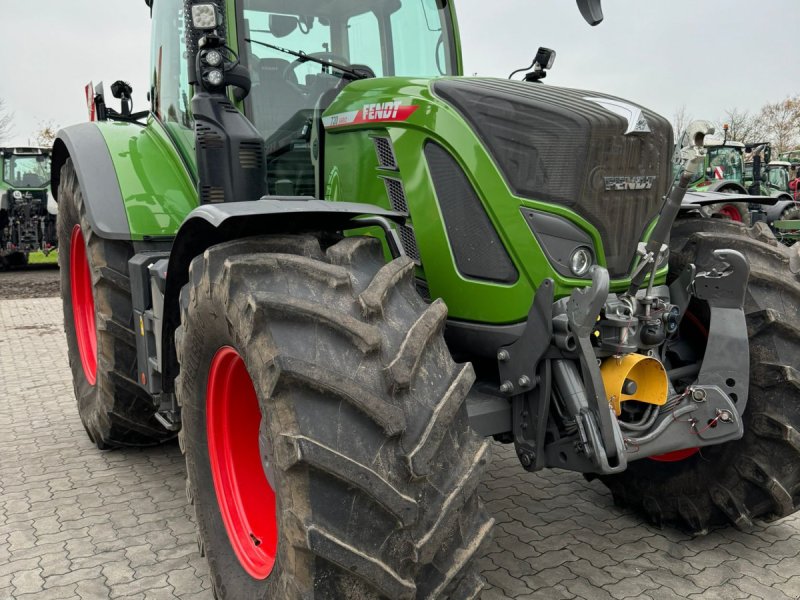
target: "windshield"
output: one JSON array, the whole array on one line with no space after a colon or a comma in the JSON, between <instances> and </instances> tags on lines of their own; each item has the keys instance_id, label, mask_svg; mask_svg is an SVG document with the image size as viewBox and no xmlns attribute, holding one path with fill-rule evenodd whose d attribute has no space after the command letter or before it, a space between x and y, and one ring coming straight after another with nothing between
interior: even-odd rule
<instances>
[{"instance_id":1,"label":"windshield","mask_svg":"<svg viewBox=\"0 0 800 600\"><path fill-rule=\"evenodd\" d=\"M789 191L789 178L788 169L781 167L776 167L769 167L768 174L768 185L782 191Z\"/></svg>"},{"instance_id":2,"label":"windshield","mask_svg":"<svg viewBox=\"0 0 800 600\"><path fill-rule=\"evenodd\" d=\"M714 179L721 180L729 180L742 181L743 177L743 161L740 147L723 146L721 147L713 147L708 149L708 161L710 172L709 176Z\"/></svg>"},{"instance_id":3,"label":"windshield","mask_svg":"<svg viewBox=\"0 0 800 600\"><path fill-rule=\"evenodd\" d=\"M5 157L4 163L3 176L4 181L14 188L41 188L45 187L49 184L50 176L50 164L49 157L42 155L11 155Z\"/></svg>"},{"instance_id":4,"label":"windshield","mask_svg":"<svg viewBox=\"0 0 800 600\"><path fill-rule=\"evenodd\" d=\"M287 137L300 131L315 108L325 110L345 83L335 69L299 60L283 52L246 42L247 38L315 56L344 66L355 65L368 67L376 77L397 76L431 77L456 74L452 27L448 10L442 0L244 0L240 26L240 50L253 78L253 87L246 106L248 115L267 140L268 154L287 145Z\"/></svg>"}]
</instances>

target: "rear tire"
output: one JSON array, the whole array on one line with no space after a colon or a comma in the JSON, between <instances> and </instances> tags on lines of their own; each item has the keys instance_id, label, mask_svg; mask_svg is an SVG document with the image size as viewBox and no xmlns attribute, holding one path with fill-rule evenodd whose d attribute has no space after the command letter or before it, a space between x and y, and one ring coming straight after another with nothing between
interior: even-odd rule
<instances>
[{"instance_id":1,"label":"rear tire","mask_svg":"<svg viewBox=\"0 0 800 600\"><path fill-rule=\"evenodd\" d=\"M721 220L688 219L676 222L672 232L670 270L676 276L690 262L702 269L714 249L729 248L742 252L750 262L751 272L744 306L750 342L750 381L749 396L743 418L745 436L740 440L703 448L698 453L677 462L660 462L644 459L633 462L620 475L599 477L609 488L618 504L635 509L657 525L671 525L702 534L715 525L730 523L747 529L755 519L770 521L787 516L799 509L800 500L800 332L800 253L779 244L764 222L748 229L740 224Z\"/></svg>"},{"instance_id":2,"label":"rear tire","mask_svg":"<svg viewBox=\"0 0 800 600\"><path fill-rule=\"evenodd\" d=\"M80 418L89 437L97 447L103 449L115 446L143 446L156 444L175 436L163 428L154 418L155 408L153 400L137 383L137 360L127 260L134 255L131 242L100 238L93 230L86 216L84 201L72 160L68 159L62 168L59 193L58 237L61 292L69 360ZM88 295L93 301L94 327L82 327L75 317L72 284L72 239L77 227L84 241L85 261L90 279ZM78 332L95 337L96 352L82 350ZM94 369L85 365L86 361L94 364Z\"/></svg>"},{"instance_id":3,"label":"rear tire","mask_svg":"<svg viewBox=\"0 0 800 600\"><path fill-rule=\"evenodd\" d=\"M474 378L471 365L454 364L441 334L447 311L441 301L426 306L413 287L413 262L402 258L385 265L379 241L368 238L348 238L323 251L315 237L254 237L213 246L191 263L190 282L181 293L182 323L175 336L181 370L176 385L183 420L182 443L187 463L187 493L195 508L201 551L207 556L216 597L223 600L250 598L291 599L476 598L483 586L470 561L492 527L475 492L488 458L489 445L470 430L463 402ZM216 383L220 359L234 351L242 359L263 416L257 429L236 416L249 443L234 442L219 454ZM261 482L235 494L217 466L221 460L241 465L259 451L255 438L260 442ZM269 513L274 491L277 556L260 556L260 541L272 535L262 513L246 495L263 494L263 509ZM247 394L229 394L242 403ZM236 525L251 520L251 528Z\"/></svg>"}]
</instances>

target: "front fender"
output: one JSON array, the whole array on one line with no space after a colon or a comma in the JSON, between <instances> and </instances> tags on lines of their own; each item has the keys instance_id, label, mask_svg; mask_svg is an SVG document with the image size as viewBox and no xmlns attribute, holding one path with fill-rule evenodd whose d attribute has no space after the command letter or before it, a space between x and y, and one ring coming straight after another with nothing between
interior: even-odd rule
<instances>
[{"instance_id":1,"label":"front fender","mask_svg":"<svg viewBox=\"0 0 800 600\"><path fill-rule=\"evenodd\" d=\"M145 126L132 123L110 122L93 122L68 127L60 131L54 145L51 179L53 193L57 201L61 167L69 157L75 166L85 203L89 221L99 236L112 239L145 240L173 237L186 217L198 204L194 183L175 146L159 122L151 118Z\"/></svg>"},{"instance_id":2,"label":"front fender","mask_svg":"<svg viewBox=\"0 0 800 600\"><path fill-rule=\"evenodd\" d=\"M77 175L84 201L87 219L96 233L103 238L118 239L130 239L130 229L119 184L110 152L103 136L96 123L86 123L68 127L59 131L53 146L51 169L51 191L57 202L60 194L61 167L71 158Z\"/></svg>"},{"instance_id":3,"label":"front fender","mask_svg":"<svg viewBox=\"0 0 800 600\"><path fill-rule=\"evenodd\" d=\"M191 212L179 229L170 255L164 302L164 322L162 330L162 344L164 360L163 379L164 391L172 391L174 379L178 372L178 365L174 345L174 333L180 323L180 310L179 299L181 290L188 281L190 262L211 246L236 239L267 234L297 234L311 232L338 232L361 227L353 221L356 217L367 215L382 217L398 223L404 222L405 215L370 204L325 201L306 198L291 198L267 197L260 200L202 205Z\"/></svg>"}]
</instances>

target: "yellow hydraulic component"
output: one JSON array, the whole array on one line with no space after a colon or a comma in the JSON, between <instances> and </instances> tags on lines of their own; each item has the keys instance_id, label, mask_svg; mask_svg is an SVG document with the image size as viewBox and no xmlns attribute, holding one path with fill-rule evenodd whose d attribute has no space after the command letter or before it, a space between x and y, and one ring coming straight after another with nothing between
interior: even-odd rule
<instances>
[{"instance_id":1,"label":"yellow hydraulic component","mask_svg":"<svg viewBox=\"0 0 800 600\"><path fill-rule=\"evenodd\" d=\"M612 357L605 359L600 367L606 393L616 415L621 415L621 403L630 400L636 400L646 403L661 405L665 404L668 394L668 381L666 372L661 362L654 358L640 354L633 353L618 357Z\"/></svg>"}]
</instances>

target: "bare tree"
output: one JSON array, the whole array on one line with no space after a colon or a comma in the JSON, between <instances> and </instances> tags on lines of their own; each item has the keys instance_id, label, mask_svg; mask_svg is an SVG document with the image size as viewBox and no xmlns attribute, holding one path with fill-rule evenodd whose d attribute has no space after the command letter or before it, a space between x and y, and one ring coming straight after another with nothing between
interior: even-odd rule
<instances>
[{"instance_id":1,"label":"bare tree","mask_svg":"<svg viewBox=\"0 0 800 600\"><path fill-rule=\"evenodd\" d=\"M35 144L40 147L52 147L54 141L56 137L59 127L54 124L52 120L46 120L48 121L40 122L33 138Z\"/></svg>"},{"instance_id":2,"label":"bare tree","mask_svg":"<svg viewBox=\"0 0 800 600\"><path fill-rule=\"evenodd\" d=\"M778 153L786 151L792 148L800 142L800 95L773 103L768 104L762 107L759 117L764 123L769 141L772 141L773 149Z\"/></svg>"},{"instance_id":3,"label":"bare tree","mask_svg":"<svg viewBox=\"0 0 800 600\"><path fill-rule=\"evenodd\" d=\"M731 108L726 111L718 131L721 136L723 131L722 124L729 124L728 137L730 140L743 142L752 142L765 141L768 137L768 133L767 128L761 115L752 115L746 110L742 111L736 108Z\"/></svg>"},{"instance_id":4,"label":"bare tree","mask_svg":"<svg viewBox=\"0 0 800 600\"><path fill-rule=\"evenodd\" d=\"M2 142L11 135L13 128L13 121L14 115L8 111L5 105L5 101L0 97L0 142Z\"/></svg>"},{"instance_id":5,"label":"bare tree","mask_svg":"<svg viewBox=\"0 0 800 600\"><path fill-rule=\"evenodd\" d=\"M693 119L688 113L685 104L676 109L673 115L673 122L672 122L674 134L677 139Z\"/></svg>"}]
</instances>

